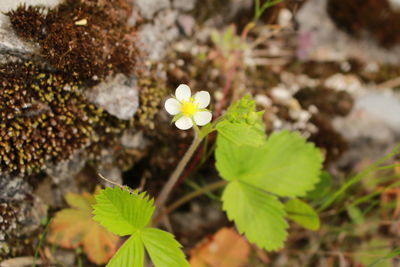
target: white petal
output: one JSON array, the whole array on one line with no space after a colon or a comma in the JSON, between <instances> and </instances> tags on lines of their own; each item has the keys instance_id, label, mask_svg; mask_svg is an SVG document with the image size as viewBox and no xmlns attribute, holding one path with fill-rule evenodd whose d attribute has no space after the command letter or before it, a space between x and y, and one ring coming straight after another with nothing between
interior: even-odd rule
<instances>
[{"instance_id":1,"label":"white petal","mask_svg":"<svg viewBox=\"0 0 400 267\"><path fill-rule=\"evenodd\" d=\"M170 98L166 100L165 105L164 105L166 110L169 114L174 115L178 114L180 111L181 105L178 100L177 100L173 98Z\"/></svg>"},{"instance_id":2,"label":"white petal","mask_svg":"<svg viewBox=\"0 0 400 267\"><path fill-rule=\"evenodd\" d=\"M191 118L183 116L175 122L175 124L178 129L185 130L189 129L193 126L193 122Z\"/></svg>"},{"instance_id":3,"label":"white petal","mask_svg":"<svg viewBox=\"0 0 400 267\"><path fill-rule=\"evenodd\" d=\"M194 114L194 120L197 125L202 126L207 124L211 121L212 117L212 116L211 112L207 111L201 111Z\"/></svg>"},{"instance_id":4,"label":"white petal","mask_svg":"<svg viewBox=\"0 0 400 267\"><path fill-rule=\"evenodd\" d=\"M201 92L197 92L194 97L194 101L198 106L198 108L202 109L207 107L210 103L210 94L206 91L199 91Z\"/></svg>"},{"instance_id":5,"label":"white petal","mask_svg":"<svg viewBox=\"0 0 400 267\"><path fill-rule=\"evenodd\" d=\"M191 96L191 90L189 86L185 84L182 84L178 86L175 92L175 95L178 100L182 102L183 101L189 101L189 100Z\"/></svg>"}]
</instances>

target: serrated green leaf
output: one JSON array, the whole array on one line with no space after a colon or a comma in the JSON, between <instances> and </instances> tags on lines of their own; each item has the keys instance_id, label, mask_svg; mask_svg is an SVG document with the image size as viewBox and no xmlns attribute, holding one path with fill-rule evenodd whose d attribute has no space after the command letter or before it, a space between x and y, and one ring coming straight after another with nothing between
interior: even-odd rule
<instances>
[{"instance_id":1,"label":"serrated green leaf","mask_svg":"<svg viewBox=\"0 0 400 267\"><path fill-rule=\"evenodd\" d=\"M243 181L254 186L281 196L296 197L305 195L307 191L312 190L314 186L319 180L320 171L322 166L322 157L320 151L313 144L305 142L304 138L297 133L291 133L287 131L274 133L268 138L265 144L259 147L247 146L236 146L223 136L218 135L217 139L216 158L216 166L221 176L227 181L238 180Z\"/></svg>"},{"instance_id":2,"label":"serrated green leaf","mask_svg":"<svg viewBox=\"0 0 400 267\"><path fill-rule=\"evenodd\" d=\"M155 267L185 267L185 266L189 267L189 264L185 258L185 256L181 250L181 245L175 240L173 235L167 232L154 228L147 228L142 230L141 230L140 234L145 247Z\"/></svg>"},{"instance_id":3,"label":"serrated green leaf","mask_svg":"<svg viewBox=\"0 0 400 267\"><path fill-rule=\"evenodd\" d=\"M312 230L314 231L319 229L320 225L320 221L318 215L314 210L312 207L311 207L306 203L300 200L296 199L289 199L285 204L285 208L287 215L287 217L291 219L300 225L307 229Z\"/></svg>"},{"instance_id":4,"label":"serrated green leaf","mask_svg":"<svg viewBox=\"0 0 400 267\"><path fill-rule=\"evenodd\" d=\"M247 185L239 181L233 181L228 184L223 193L222 199L223 201L223 208L227 213L229 219L234 221L239 232L244 233L249 241L253 242L259 246L268 250L276 250L282 247L287 235L286 229L288 225L284 218L285 214L283 204L274 196L260 190L250 185Z\"/></svg>"},{"instance_id":5,"label":"serrated green leaf","mask_svg":"<svg viewBox=\"0 0 400 267\"><path fill-rule=\"evenodd\" d=\"M219 134L223 136L230 141L236 145L260 146L264 143L266 139L264 131L256 127L252 127L245 123L232 123L228 121L223 121L218 124L216 128Z\"/></svg>"},{"instance_id":6,"label":"serrated green leaf","mask_svg":"<svg viewBox=\"0 0 400 267\"><path fill-rule=\"evenodd\" d=\"M139 234L135 234L130 237L120 248L107 265L107 267L140 267L144 265L144 247L141 239Z\"/></svg>"},{"instance_id":7,"label":"serrated green leaf","mask_svg":"<svg viewBox=\"0 0 400 267\"><path fill-rule=\"evenodd\" d=\"M132 194L129 192L118 187L112 188L109 187L101 191L99 195L96 196L96 202L93 213L94 215L93 219L112 232L121 236L132 234L146 226L149 222L154 211L153 200L150 200L148 196L144 193L138 194Z\"/></svg>"}]
</instances>

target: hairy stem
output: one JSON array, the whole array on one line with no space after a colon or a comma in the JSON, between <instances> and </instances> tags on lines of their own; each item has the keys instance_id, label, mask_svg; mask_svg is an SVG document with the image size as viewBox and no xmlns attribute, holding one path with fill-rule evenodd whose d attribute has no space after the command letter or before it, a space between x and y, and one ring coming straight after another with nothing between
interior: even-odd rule
<instances>
[{"instance_id":1,"label":"hairy stem","mask_svg":"<svg viewBox=\"0 0 400 267\"><path fill-rule=\"evenodd\" d=\"M153 221L153 225L157 225L161 220L164 216L170 213L187 202L205 193L215 190L224 186L228 183L227 181L223 180L216 182L205 186L200 188L199 189L188 194L179 199L173 203L164 210L163 209L162 213L158 214Z\"/></svg>"},{"instance_id":2,"label":"hairy stem","mask_svg":"<svg viewBox=\"0 0 400 267\"><path fill-rule=\"evenodd\" d=\"M169 179L163 188L161 192L156 200L155 204L158 209L162 209L162 208L167 200L171 192L189 161L199 145L201 143L202 139L199 135L199 131L195 127L195 137L192 143L186 152L174 171L169 178Z\"/></svg>"}]
</instances>

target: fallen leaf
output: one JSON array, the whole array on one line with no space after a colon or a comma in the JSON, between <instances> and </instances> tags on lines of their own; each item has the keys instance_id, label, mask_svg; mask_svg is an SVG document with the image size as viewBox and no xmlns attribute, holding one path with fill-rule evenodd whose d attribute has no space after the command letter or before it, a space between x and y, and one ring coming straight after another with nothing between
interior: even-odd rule
<instances>
[{"instance_id":1,"label":"fallen leaf","mask_svg":"<svg viewBox=\"0 0 400 267\"><path fill-rule=\"evenodd\" d=\"M191 267L236 267L243 266L248 260L250 250L250 246L246 239L231 228L222 228L214 235L201 241L191 252L191 257L190 261Z\"/></svg>"},{"instance_id":2,"label":"fallen leaf","mask_svg":"<svg viewBox=\"0 0 400 267\"><path fill-rule=\"evenodd\" d=\"M104 264L116 253L119 237L111 233L92 219L92 206L95 202L95 195L100 189L98 186L94 194L84 193L82 195L71 193L67 193L65 196L65 200L71 208L64 209L56 213L55 217L50 224L50 233L48 237L48 241L64 248L74 249L82 246L84 251L90 260L97 264Z\"/></svg>"}]
</instances>

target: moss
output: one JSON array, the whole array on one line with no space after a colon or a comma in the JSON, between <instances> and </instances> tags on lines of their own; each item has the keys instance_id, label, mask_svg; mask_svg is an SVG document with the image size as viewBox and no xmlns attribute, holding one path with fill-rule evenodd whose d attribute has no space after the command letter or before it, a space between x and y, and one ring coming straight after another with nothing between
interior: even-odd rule
<instances>
[{"instance_id":1,"label":"moss","mask_svg":"<svg viewBox=\"0 0 400 267\"><path fill-rule=\"evenodd\" d=\"M126 125L87 101L80 92L78 83L67 82L62 75L51 73L35 65L31 62L24 63L10 63L0 67L0 115L2 119L0 125L0 172L22 174L31 174L43 169L47 165L67 159L77 151L87 147L91 144L102 141L100 137L108 139L115 134L119 134Z\"/></svg>"},{"instance_id":2,"label":"moss","mask_svg":"<svg viewBox=\"0 0 400 267\"><path fill-rule=\"evenodd\" d=\"M155 125L154 124L154 120L156 115L159 111L163 100L167 94L167 89L165 84L150 77L146 77L138 81L138 86L140 89L139 101L140 103L139 109L135 115L135 122L137 126L153 130Z\"/></svg>"},{"instance_id":3,"label":"moss","mask_svg":"<svg viewBox=\"0 0 400 267\"><path fill-rule=\"evenodd\" d=\"M376 42L384 47L389 48L400 43L400 35L398 34L400 31L400 11L392 9L392 8L388 0L354 0L350 1L344 0L329 0L328 2L327 11L337 26L357 38L361 38L367 33L376 40Z\"/></svg>"},{"instance_id":4,"label":"moss","mask_svg":"<svg viewBox=\"0 0 400 267\"><path fill-rule=\"evenodd\" d=\"M165 86L155 79L156 75L152 72L144 78L139 78L138 85L140 92L140 107L133 119L126 121L121 121L89 102L81 91L102 81L107 77L122 73L128 76L144 73L136 71L140 55L136 44L135 29L127 24L132 8L126 0L67 0L54 9L46 10L42 8L23 5L7 14L10 18L13 27L17 34L26 40L38 43L40 48L40 55L47 66L42 66L32 62L12 63L0 65L0 115L2 119L0 123L0 173L15 174L36 174L48 167L70 158L77 152L84 153L84 159L97 161L106 154L112 157L123 151L119 139L126 129L135 127L153 129L155 116L166 93Z\"/></svg>"},{"instance_id":5,"label":"moss","mask_svg":"<svg viewBox=\"0 0 400 267\"><path fill-rule=\"evenodd\" d=\"M117 73L123 73L130 76L136 69L140 52L136 46L135 29L127 24L131 8L125 0L112 0L108 1L94 0L67 0L56 8L45 11L37 7L23 5L7 14L10 18L12 26L18 35L26 40L36 42L40 45L40 52L47 62L73 80L78 80L93 84L98 82L105 77Z\"/></svg>"}]
</instances>

